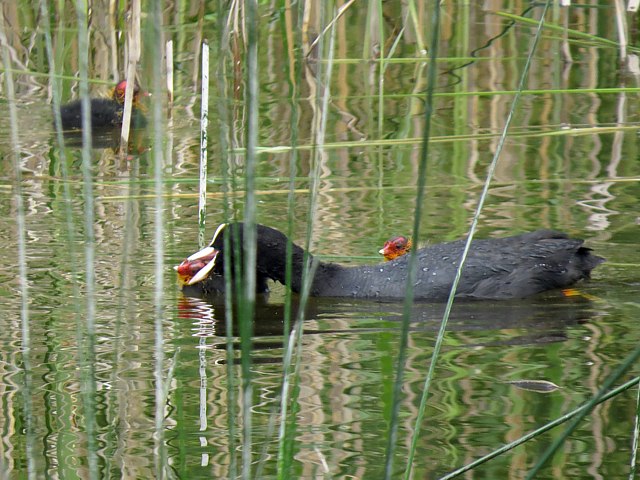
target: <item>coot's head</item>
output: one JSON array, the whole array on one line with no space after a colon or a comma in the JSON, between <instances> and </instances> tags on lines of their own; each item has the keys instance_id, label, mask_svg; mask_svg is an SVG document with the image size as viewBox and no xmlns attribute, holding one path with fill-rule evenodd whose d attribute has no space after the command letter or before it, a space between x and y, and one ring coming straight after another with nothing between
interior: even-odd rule
<instances>
[{"instance_id":1,"label":"coot's head","mask_svg":"<svg viewBox=\"0 0 640 480\"><path fill-rule=\"evenodd\" d=\"M121 80L115 87L112 94L112 98L119 103L123 104L125 100L125 94L126 90L127 82L126 80ZM137 105L141 95L144 96L149 95L140 91L141 90L137 83L135 83L133 93L133 104Z\"/></svg>"},{"instance_id":2,"label":"coot's head","mask_svg":"<svg viewBox=\"0 0 640 480\"><path fill-rule=\"evenodd\" d=\"M412 246L412 242L409 238L402 236L397 236L385 242L383 248L379 250L379 253L384 255L386 261L392 260L408 253Z\"/></svg>"},{"instance_id":3,"label":"coot's head","mask_svg":"<svg viewBox=\"0 0 640 480\"><path fill-rule=\"evenodd\" d=\"M184 285L193 285L214 276L222 277L228 273L234 274L243 264L242 260L244 252L244 224L238 223L223 223L217 229L208 247L196 252L175 268ZM256 257L257 291L268 291L267 284L267 278L284 283L287 257L286 253L287 243L287 237L277 230L263 225L257 224L256 228L257 244ZM293 265L298 267L302 264L303 252L301 248L293 245ZM225 238L228 234L230 251L228 257L230 265L225 266Z\"/></svg>"},{"instance_id":4,"label":"coot's head","mask_svg":"<svg viewBox=\"0 0 640 480\"><path fill-rule=\"evenodd\" d=\"M207 278L214 267L216 258L219 252L211 247L207 247L190 256L179 265L174 267L178 275L179 282L183 285L193 285Z\"/></svg>"},{"instance_id":5,"label":"coot's head","mask_svg":"<svg viewBox=\"0 0 640 480\"><path fill-rule=\"evenodd\" d=\"M178 275L179 282L183 285L190 286L201 282L205 280L211 275L216 274L223 275L223 255L221 251L224 247L224 240L222 232L227 228L228 224L224 223L217 228L209 245L197 252L191 255L179 265L174 267Z\"/></svg>"},{"instance_id":6,"label":"coot's head","mask_svg":"<svg viewBox=\"0 0 640 480\"><path fill-rule=\"evenodd\" d=\"M174 267L183 286L183 292L195 293L195 296L224 293L226 289L225 275L234 275L237 270L242 268L242 262L244 246L244 227L242 223L224 223L218 227L209 246L190 256L178 266ZM285 283L285 267L287 239L280 231L261 225L256 225L257 245L257 258L255 288L256 293L268 295L269 289L268 283L269 279ZM300 247L294 247L294 259L302 256ZM224 251L227 235L230 249L227 256ZM230 264L225 266L225 255Z\"/></svg>"}]
</instances>

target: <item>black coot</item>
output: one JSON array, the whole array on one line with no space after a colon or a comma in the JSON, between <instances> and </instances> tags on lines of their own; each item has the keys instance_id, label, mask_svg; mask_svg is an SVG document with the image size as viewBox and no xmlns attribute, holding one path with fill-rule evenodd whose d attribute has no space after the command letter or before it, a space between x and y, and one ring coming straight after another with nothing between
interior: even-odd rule
<instances>
[{"instance_id":1,"label":"black coot","mask_svg":"<svg viewBox=\"0 0 640 480\"><path fill-rule=\"evenodd\" d=\"M92 129L102 129L118 127L122 125L122 120L124 109L124 101L126 85L126 79L116 85L112 93L111 98L97 98L91 99L91 123ZM77 130L82 129L82 113L81 100L75 100L60 107L60 111L63 130ZM140 97L142 94L138 85L134 85L131 122L134 128L140 128L146 126L146 119L140 108Z\"/></svg>"},{"instance_id":2,"label":"black coot","mask_svg":"<svg viewBox=\"0 0 640 480\"><path fill-rule=\"evenodd\" d=\"M504 238L477 240L472 242L457 292L458 297L482 299L510 299L527 297L551 289L567 287L589 276L592 269L602 262L602 258L591 254L591 249L582 246L583 240L569 238L565 233L549 230L540 230ZM405 297L409 255L404 255L391 261L375 265L348 267L333 263L318 261L310 292L311 296L396 299ZM216 232L210 246L191 256L176 269L182 277L186 292L203 294L223 292L224 288L224 275L235 270L224 265L224 231L229 230L231 245L243 239L242 223L222 224ZM418 250L418 266L414 292L415 299L433 301L447 300L464 244L464 239L452 242L433 245ZM257 291L267 291L267 279L285 283L287 237L278 230L262 225L257 225ZM305 251L294 243L292 247L292 269L291 290L301 292ZM313 260L312 255L307 254L309 261Z\"/></svg>"}]
</instances>

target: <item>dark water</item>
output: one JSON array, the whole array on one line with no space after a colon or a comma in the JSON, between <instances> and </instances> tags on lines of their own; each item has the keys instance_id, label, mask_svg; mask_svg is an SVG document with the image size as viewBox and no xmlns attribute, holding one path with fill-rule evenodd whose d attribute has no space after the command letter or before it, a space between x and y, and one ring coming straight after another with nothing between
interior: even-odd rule
<instances>
[{"instance_id":1,"label":"dark water","mask_svg":"<svg viewBox=\"0 0 640 480\"><path fill-rule=\"evenodd\" d=\"M165 470L175 478L226 478L240 459L241 398L238 385L229 386L229 374L240 377L240 344L235 331L230 340L236 363L228 365L224 303L183 297L171 267L197 249L198 116L190 69L197 69L197 56L185 50L172 121L168 123L163 164L162 260L163 292L157 305L154 169L149 135L138 133L132 155L123 159L103 142L92 156L92 187L95 198L95 359L92 374L84 360L87 313L85 200L79 148L68 145L63 154L55 143L44 78L17 74L18 126L0 115L0 235L4 267L0 267L0 478L80 478L87 478L87 425L94 420L100 478L157 478L156 409L157 307L161 313L165 377L173 367L161 429L166 449ZM480 221L478 237L498 236L540 228L557 228L586 239L588 245L607 260L573 298L554 292L526 301L461 303L454 307L430 394L414 466L415 478L437 478L562 415L587 401L639 342L638 207L640 170L637 129L639 106L636 92L592 93L573 92L524 95ZM424 72L418 62L390 64L385 86L383 133L377 131L376 66L356 60L335 66L326 153L322 158L317 205L309 214L311 152L303 150L297 163L294 239L303 242L308 220L313 222L312 252L346 263L379 262L377 250L391 235L411 233L422 128L422 99L393 96L418 91ZM401 325L402 304L313 299L305 310L291 478L382 478ZM467 233L512 95L437 97L423 218L424 243L451 240ZM501 17L454 2L445 23L442 57L469 56L477 47L482 58L452 73L440 68L439 93L514 90L532 32L521 26L490 42L507 25ZM257 306L251 368L253 385L252 472L256 478L275 478L283 349L284 289L276 284L269 300ZM538 478L628 478L636 392L629 391L594 409ZM612 60L614 50L571 44L574 63L565 67L557 38L545 38L532 71L528 89L570 89L636 86L636 79ZM417 303L412 312L395 466L402 474L443 306ZM277 29L263 32L260 143L262 147L289 146L292 132L284 53L274 46L283 34ZM290 152L270 149L258 155L258 221L284 230L287 225ZM24 364L23 306L19 288L17 222L10 128L18 128L26 241L29 365ZM561 430L562 426L476 469L474 478L522 478ZM211 110L207 234L226 217L216 111ZM347 16L339 58L360 59L364 11ZM569 17L572 28L588 31L596 20L611 21L603 12L574 9ZM299 143L309 144L315 112L303 99ZM521 389L513 381L545 380L561 387L548 393ZM242 184L245 157L235 154L227 171ZM94 412L87 412L87 375L95 377ZM614 26L601 26L598 35L615 40ZM415 45L403 39L401 56L410 58ZM237 195L231 214L242 215L243 196ZM619 383L639 373L636 365ZM238 146L242 146L242 127L237 130ZM462 34L471 26L471 42ZM241 125L242 110L233 119Z\"/></svg>"}]
</instances>

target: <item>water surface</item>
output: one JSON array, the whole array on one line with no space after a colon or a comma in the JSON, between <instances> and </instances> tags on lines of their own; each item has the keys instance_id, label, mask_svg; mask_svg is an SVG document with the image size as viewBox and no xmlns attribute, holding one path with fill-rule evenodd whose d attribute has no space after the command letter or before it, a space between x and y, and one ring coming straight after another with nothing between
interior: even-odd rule
<instances>
[{"instance_id":1,"label":"water surface","mask_svg":"<svg viewBox=\"0 0 640 480\"><path fill-rule=\"evenodd\" d=\"M460 303L454 308L430 396L415 463L415 478L437 478L585 403L638 342L638 200L640 196L637 128L639 106L637 92L593 93L578 89L635 86L637 80L617 65L615 49L569 42L573 64L561 56L562 38L546 34L534 62L527 88L564 90L558 93L524 95L484 207L477 236L486 238L551 227L586 239L588 245L607 260L573 298L554 292L527 301ZM95 362L90 373L84 360L87 311L85 202L79 149L69 143L60 150L53 133L46 77L35 75L39 53L18 49L34 73L16 73L18 125L0 115L0 228L3 265L0 269L0 477L25 478L30 468L37 478L87 478L87 417L95 419L99 473L102 478L156 478L155 452L156 258L152 136L138 131L131 155L122 159L105 143L92 152L92 188L95 199ZM404 37L395 56L414 60L387 65L382 112L378 112L378 65L362 52L367 7L359 4L338 23L340 41L332 80L326 151L321 158L317 205L309 209L313 154L309 148L317 113L310 97L320 81L306 69L300 111L295 204L288 204L291 153L285 149L263 151L257 165L258 220L285 231L290 207L295 215L294 240L304 243L308 220L313 222L312 253L348 264L380 261L377 250L392 235L412 232L421 137L424 125L422 97L407 97L424 89L425 62L415 60L412 36ZM197 249L198 96L193 76L198 70L198 36L184 11L184 25L166 25L179 42L176 99L165 137L161 324L166 373L173 367L162 427L166 448L166 471L175 478L226 478L240 459L241 398L237 383L229 387L229 373L240 376L238 332L227 337L223 303L183 297L171 267ZM401 303L313 299L305 310L291 478L382 478L401 326ZM492 13L508 7L496 1L492 12L451 1L446 12L431 143L421 243L443 242L466 235L513 95L453 95L465 92L514 91L533 31ZM270 299L256 308L251 368L253 383L252 473L257 478L275 478L283 348L284 288L275 284ZM629 391L595 409L537 478L627 478L636 393ZM290 146L292 110L282 32L265 21L260 48L260 147ZM395 466L402 474L443 305L415 304L412 312ZM227 200L222 190L226 173L242 185L245 169L243 152L234 151L226 168L221 161L216 79L212 75L207 230L211 235L229 208L232 216L243 215L243 194ZM18 262L16 191L10 131L17 128L25 214L29 355L25 364ZM558 433L557 429L478 468L476 475L488 478L522 478ZM602 10L575 9L557 12L572 28L615 40L615 22ZM234 147L244 147L244 106L231 101ZM561 387L549 393L522 389L510 381L545 380ZM95 413L86 412L87 373L95 379ZM92 78L108 80L103 58L95 52ZM385 5L388 36L403 13ZM219 34L208 17L200 32L216 43ZM276 18L277 11L261 4L263 18ZM65 79L63 94L67 100L75 83ZM237 361L228 366L228 341ZM29 44L18 35L13 45ZM623 378L639 374L637 366Z\"/></svg>"}]
</instances>

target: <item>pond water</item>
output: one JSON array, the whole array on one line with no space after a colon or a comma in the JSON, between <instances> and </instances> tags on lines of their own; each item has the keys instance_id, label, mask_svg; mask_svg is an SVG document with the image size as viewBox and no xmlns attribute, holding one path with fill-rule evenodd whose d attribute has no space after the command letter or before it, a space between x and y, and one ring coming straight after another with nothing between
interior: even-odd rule
<instances>
[{"instance_id":1,"label":"pond water","mask_svg":"<svg viewBox=\"0 0 640 480\"><path fill-rule=\"evenodd\" d=\"M208 13L200 24L196 9L166 22L165 34L176 36L176 96L163 147L162 300L157 300L156 204L152 134L135 132L133 152L124 159L104 144L92 151L91 185L94 198L94 288L86 285L86 199L80 148L68 144L60 150L53 131L44 53L22 48L33 38L15 22L5 22L15 53L32 73L15 72L17 125L0 115L0 227L4 264L0 269L0 478L88 478L92 468L107 478L222 478L241 473L242 409L239 361L229 366L227 348L240 360L238 332L227 335L224 304L183 296L172 267L198 249L198 158L200 147L197 84L199 38L221 36ZM438 478L584 404L640 342L638 293L640 165L638 78L618 63L618 50L602 41L583 42L549 29L536 53L528 83L480 219L478 238L496 237L539 228L554 228L585 239L588 246L607 259L573 298L554 292L524 301L459 303L454 307L431 389L414 464L414 478ZM291 152L286 148L265 150L257 156L257 217L260 222L286 231L290 208L294 208L294 239L302 244L311 221L313 254L348 264L380 262L378 250L391 235L412 233L424 108L423 93L427 63L415 60L416 34L403 33L394 56L410 60L387 64L380 115L378 64L369 60L366 5L356 5L337 24L335 62L325 150L320 158L316 205L309 210L314 160L310 147L317 115L312 96L320 81L309 68L303 75L298 141L300 145L293 207L288 203ZM312 298L305 311L289 478L382 478L401 331L402 303ZM438 81L420 243L448 241L466 235L513 96L535 27L508 21L500 12L520 14L498 0L488 9L450 1L444 12ZM257 304L252 347L252 478L277 478L279 405L283 368L284 287L275 284L268 301ZM631 389L595 408L536 478L628 478L637 392ZM260 147L288 147L292 142L288 60L276 7L261 4L260 85ZM425 379L444 306L416 303L412 307L407 359L402 391L394 477L402 478ZM225 173L242 185L245 171L244 154L234 149L226 171L221 161L217 81L212 74L207 235L230 216L242 217L244 195L224 196ZM561 426L475 469L473 478L522 478L562 430ZM549 22L616 41L614 14L604 9L554 10ZM19 287L17 202L11 131L17 131L25 230L27 311ZM156 347L160 330L168 389L162 425L156 425ZM86 361L87 291L95 296L95 362ZM231 104L232 148L244 146L244 104ZM383 28L392 43L406 11L385 4ZM108 60L92 49L92 78L109 79ZM549 381L561 388L545 393L512 382ZM59 58L67 75L76 71L72 58ZM615 384L640 374L637 364ZM65 101L76 83L63 81ZM90 448L96 451L97 468L86 459ZM27 333L31 348L27 359L23 353ZM164 452L160 455L155 439L162 438ZM627 88L608 93L593 88ZM77 46L72 33L65 46ZM465 92L503 92L469 96ZM232 91L236 77L224 84ZM19 2L27 11L38 6ZM57 37L68 35L62 24ZM573 62L561 54L567 47ZM528 13L538 19L540 8Z\"/></svg>"}]
</instances>

